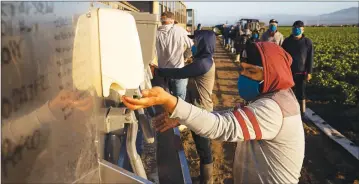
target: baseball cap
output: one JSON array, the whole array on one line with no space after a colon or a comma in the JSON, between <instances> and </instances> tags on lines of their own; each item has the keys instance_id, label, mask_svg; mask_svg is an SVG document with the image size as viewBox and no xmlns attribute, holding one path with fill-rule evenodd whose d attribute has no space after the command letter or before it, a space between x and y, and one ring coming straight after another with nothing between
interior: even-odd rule
<instances>
[{"instance_id":1,"label":"baseball cap","mask_svg":"<svg viewBox=\"0 0 359 184\"><path fill-rule=\"evenodd\" d=\"M294 22L293 27L295 26L298 27L304 27L304 23L302 21L298 20Z\"/></svg>"},{"instance_id":2,"label":"baseball cap","mask_svg":"<svg viewBox=\"0 0 359 184\"><path fill-rule=\"evenodd\" d=\"M278 25L278 21L276 19L272 19L268 22L271 23L277 23Z\"/></svg>"}]
</instances>

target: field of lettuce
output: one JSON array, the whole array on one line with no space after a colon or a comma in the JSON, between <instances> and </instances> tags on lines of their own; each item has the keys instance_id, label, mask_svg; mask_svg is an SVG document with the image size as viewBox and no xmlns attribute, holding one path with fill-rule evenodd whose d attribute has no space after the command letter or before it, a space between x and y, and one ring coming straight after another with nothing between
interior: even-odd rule
<instances>
[{"instance_id":1,"label":"field of lettuce","mask_svg":"<svg viewBox=\"0 0 359 184\"><path fill-rule=\"evenodd\" d=\"M304 34L312 40L315 48L314 61L313 78L308 85L307 93L309 101L308 106L312 109L350 139L359 144L359 57L359 31L358 27L307 27ZM285 37L289 36L291 31L291 27L283 27L279 30Z\"/></svg>"}]
</instances>

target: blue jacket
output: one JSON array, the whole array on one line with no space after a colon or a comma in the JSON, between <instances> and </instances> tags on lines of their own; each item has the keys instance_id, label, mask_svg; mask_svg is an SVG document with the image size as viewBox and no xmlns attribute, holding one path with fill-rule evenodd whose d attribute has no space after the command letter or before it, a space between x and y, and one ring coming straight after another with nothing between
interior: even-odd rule
<instances>
[{"instance_id":1,"label":"blue jacket","mask_svg":"<svg viewBox=\"0 0 359 184\"><path fill-rule=\"evenodd\" d=\"M213 58L216 42L216 37L214 31L204 30L200 30L194 35L194 39L196 44L196 53L193 57L193 62L187 65L182 68L159 68L155 70L155 73L162 77L172 78L177 79L181 79L200 76L208 72L211 68L213 64Z\"/></svg>"}]
</instances>

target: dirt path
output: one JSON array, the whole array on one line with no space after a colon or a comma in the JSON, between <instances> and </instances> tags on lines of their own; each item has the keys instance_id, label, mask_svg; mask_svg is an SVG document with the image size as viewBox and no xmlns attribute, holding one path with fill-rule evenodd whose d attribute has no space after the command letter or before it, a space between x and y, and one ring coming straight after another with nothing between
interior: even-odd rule
<instances>
[{"instance_id":1,"label":"dirt path","mask_svg":"<svg viewBox=\"0 0 359 184\"><path fill-rule=\"evenodd\" d=\"M215 106L215 110L221 110L230 108L241 101L239 97L237 87L237 81L239 74L237 71L237 67L232 61L231 63L230 57L217 40L216 52L214 57L216 66L216 79L212 98L214 102ZM219 184L228 183L233 183L232 174L232 166L236 144L234 143L228 143L216 141L212 141L212 149L214 157L214 182ZM196 151L195 145L192 138L190 131L186 131L182 132L181 136L184 141L184 146L189 165L192 178L193 182L198 181L199 169L199 158Z\"/></svg>"},{"instance_id":2,"label":"dirt path","mask_svg":"<svg viewBox=\"0 0 359 184\"><path fill-rule=\"evenodd\" d=\"M354 183L359 184L359 161L355 159L347 152L324 135L311 123L304 123L306 135L306 148L305 159L301 174L300 183ZM230 60L231 58L221 46L218 39L215 53L216 73L216 79L212 98L215 104L215 110L221 110L231 108L236 104L241 102L237 88L238 70L238 66ZM212 141L212 149L214 156L214 184L228 184L233 183L232 166L236 144L216 141ZM181 134L193 182L198 181L199 169L199 160L191 134L188 130L181 133Z\"/></svg>"}]
</instances>

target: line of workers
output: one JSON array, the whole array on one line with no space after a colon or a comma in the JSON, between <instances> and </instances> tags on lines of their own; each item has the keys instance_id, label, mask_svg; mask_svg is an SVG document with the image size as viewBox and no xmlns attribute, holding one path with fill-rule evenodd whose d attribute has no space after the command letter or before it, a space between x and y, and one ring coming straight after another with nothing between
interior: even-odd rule
<instances>
[{"instance_id":1,"label":"line of workers","mask_svg":"<svg viewBox=\"0 0 359 184\"><path fill-rule=\"evenodd\" d=\"M259 38L258 31L249 32L249 29L243 32L247 39L240 38L243 43L240 49L240 74L237 84L239 94L246 102L226 111L217 112L213 110L212 92L215 80L215 63L213 58L216 45L216 34L210 30L201 30L200 24L193 37L189 36L185 29L175 24L174 14L170 12L164 12L161 16L162 25L158 29L156 37L156 48L158 59L158 66L151 64L151 70L154 76L152 89L142 91L142 98L136 99L129 97L121 97L124 104L131 109L145 108L151 106L159 106L164 109L164 113L154 118L153 123L158 132L163 132L183 124L191 130L192 134L200 160L200 170L199 183L213 183L213 157L210 144L210 139L233 142L237 142L237 146L233 166L234 183L298 183L304 158L304 149L305 145L302 121L305 109L305 84L311 77L313 58L313 48L311 40L304 35L304 24L301 20L294 22L291 35L284 39L283 35L278 31L278 21L272 19L268 30ZM230 43L228 39L232 29L224 25L223 35L226 47ZM185 65L185 61L192 55L192 62Z\"/></svg>"}]
</instances>

